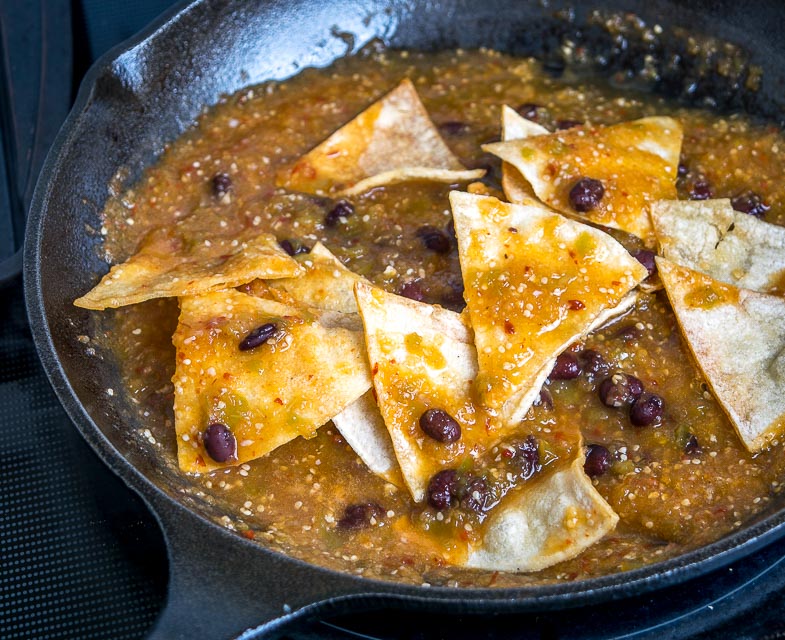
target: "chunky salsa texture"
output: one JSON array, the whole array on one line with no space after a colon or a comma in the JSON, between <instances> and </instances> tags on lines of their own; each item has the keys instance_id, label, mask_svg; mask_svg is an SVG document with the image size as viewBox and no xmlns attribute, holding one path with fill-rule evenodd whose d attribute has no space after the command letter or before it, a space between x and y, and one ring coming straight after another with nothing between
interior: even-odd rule
<instances>
[{"instance_id":1,"label":"chunky salsa texture","mask_svg":"<svg viewBox=\"0 0 785 640\"><path fill-rule=\"evenodd\" d=\"M632 310L569 348L558 360L538 402L525 417L518 432L476 460L467 461L439 481L451 507L439 511L371 473L329 422L310 441L299 437L258 460L191 478L191 494L220 508L224 524L244 535L307 561L369 577L448 586L515 586L592 577L639 567L705 545L738 528L772 502L785 475L785 458L779 438L757 455L746 450L691 359L663 291L642 292ZM172 144L132 188L115 190L104 211L104 250L112 263L127 259L150 230L187 220L196 238L239 235L254 227L272 232L291 255L303 252L320 240L350 269L388 291L460 312L464 307L462 282L448 198L452 185L423 181L404 182L337 199L276 188L276 175L408 76L446 143L465 167L486 169L480 190L501 197L501 162L480 147L500 139L500 107L507 105L552 131L585 123L610 124L653 115L671 115L684 126L684 139L677 186L679 199L732 198L736 209L778 224L785 224L785 141L779 128L745 117L684 108L651 94L622 91L601 80L545 73L536 62L485 50L421 53L371 48L322 70L309 69L286 81L258 85L223 98ZM486 507L582 447L586 450L585 471L621 520L613 531L576 558L532 574L479 571L450 566L480 532ZM164 466L176 467L172 406L175 353L171 341L177 322L177 300L161 299L121 308L96 319L96 337L83 337L114 352L140 416L139 446L148 447ZM638 238L613 230L613 235L651 269L654 261ZM712 291L695 304L712 304Z\"/></svg>"}]
</instances>

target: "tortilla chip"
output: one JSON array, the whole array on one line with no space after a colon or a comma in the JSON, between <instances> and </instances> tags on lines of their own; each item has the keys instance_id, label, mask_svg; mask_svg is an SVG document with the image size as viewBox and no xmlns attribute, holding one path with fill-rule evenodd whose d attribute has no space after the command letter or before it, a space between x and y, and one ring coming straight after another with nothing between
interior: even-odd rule
<instances>
[{"instance_id":1,"label":"tortilla chip","mask_svg":"<svg viewBox=\"0 0 785 640\"><path fill-rule=\"evenodd\" d=\"M438 133L410 80L404 79L395 89L373 104L278 176L277 185L292 190L315 194L349 195L363 192L375 187L408 180L428 180L453 183L476 179L484 175L484 170L467 170L452 153Z\"/></svg>"},{"instance_id":2,"label":"tortilla chip","mask_svg":"<svg viewBox=\"0 0 785 640\"><path fill-rule=\"evenodd\" d=\"M483 145L483 149L495 154L516 167L531 185L537 196L545 203L557 210L582 220L632 233L650 244L654 239L648 208L655 200L676 198L675 185L682 138L682 126L670 117L651 117L606 127L580 127L524 139ZM579 213L570 206L569 193L576 182L584 176L602 181L605 192L597 208L585 213Z\"/></svg>"},{"instance_id":3,"label":"tortilla chip","mask_svg":"<svg viewBox=\"0 0 785 640\"><path fill-rule=\"evenodd\" d=\"M728 199L699 201L661 201L654 204L651 212L661 253L666 258L676 263L707 274L713 278L736 286L764 293L785 295L785 228L765 222L745 213L735 211Z\"/></svg>"},{"instance_id":4,"label":"tortilla chip","mask_svg":"<svg viewBox=\"0 0 785 640\"><path fill-rule=\"evenodd\" d=\"M367 282L364 278L348 269L321 243L317 242L308 254L299 254L295 259L304 267L304 275L300 277L271 280L265 284L274 291L285 291L293 299L306 306L344 313L357 313L357 306L354 294L354 284L359 281Z\"/></svg>"},{"instance_id":5,"label":"tortilla chip","mask_svg":"<svg viewBox=\"0 0 785 640\"><path fill-rule=\"evenodd\" d=\"M502 108L502 141L518 140L539 135L546 135L550 133L546 128L523 117L510 107L505 104ZM537 198L530 183L521 175L520 171L508 162L502 162L502 187L508 201L519 204L524 204Z\"/></svg>"},{"instance_id":6,"label":"tortilla chip","mask_svg":"<svg viewBox=\"0 0 785 640\"><path fill-rule=\"evenodd\" d=\"M390 435L404 479L416 502L424 499L429 480L437 471L458 465L475 446L495 442L502 432L500 425L486 421L486 417L476 409L472 401L472 384L477 372L477 360L471 330L461 315L434 305L418 302L361 283L355 286L358 304L365 328L366 342L378 404ZM461 425L461 438L454 443L439 443L426 436L419 427L419 419L426 409L439 408L450 414Z\"/></svg>"},{"instance_id":7,"label":"tortilla chip","mask_svg":"<svg viewBox=\"0 0 785 640\"><path fill-rule=\"evenodd\" d=\"M605 310L614 309L637 284L647 276L647 270L608 234L564 217L541 206L508 204L491 197L452 192L450 196L468 309L474 331L479 363L476 385L481 402L487 407L502 412L508 420L520 420L525 415L550 369L543 371L569 345L589 332Z\"/></svg>"},{"instance_id":8,"label":"tortilla chip","mask_svg":"<svg viewBox=\"0 0 785 640\"><path fill-rule=\"evenodd\" d=\"M181 299L181 315L173 340L177 353L176 371L173 380L175 387L175 423L180 468L187 472L204 472L249 461L264 455L298 436L313 437L317 429L369 390L371 382L361 333L343 328L340 314L307 311L231 290L225 290ZM237 440L237 459L217 463L207 454L202 442L202 435L207 426L215 422L225 423ZM270 340L254 349L240 352L238 345L253 329L270 322L276 323L279 329Z\"/></svg>"},{"instance_id":9,"label":"tortilla chip","mask_svg":"<svg viewBox=\"0 0 785 640\"><path fill-rule=\"evenodd\" d=\"M658 269L684 337L715 396L733 423L744 445L752 452L760 451L785 428L785 395L782 391L785 384L785 372L782 365L785 354L785 299L732 286L662 258L657 258Z\"/></svg>"},{"instance_id":10,"label":"tortilla chip","mask_svg":"<svg viewBox=\"0 0 785 640\"><path fill-rule=\"evenodd\" d=\"M372 391L369 391L333 418L333 423L347 442L372 472L398 487L406 487L397 461L390 437Z\"/></svg>"},{"instance_id":11,"label":"tortilla chip","mask_svg":"<svg viewBox=\"0 0 785 640\"><path fill-rule=\"evenodd\" d=\"M357 319L356 329L361 330L362 326L357 313L357 305L354 294L354 286L357 281L367 282L364 278L348 269L321 243L317 242L308 254L301 254L294 257L305 269L304 275L298 278L285 278L263 282L255 281L248 293L294 306L302 306L338 312ZM390 438L372 393L368 392L333 418L333 423L355 452L373 472L397 486L404 486Z\"/></svg>"},{"instance_id":12,"label":"tortilla chip","mask_svg":"<svg viewBox=\"0 0 785 640\"><path fill-rule=\"evenodd\" d=\"M250 230L231 237L215 237L195 240L178 233L175 228L157 228L145 237L136 254L120 265L115 265L92 290L74 302L75 306L99 310L133 304L154 298L188 296L218 289L238 286L258 278L264 279L297 276L304 270L281 249L273 235Z\"/></svg>"},{"instance_id":13,"label":"tortilla chip","mask_svg":"<svg viewBox=\"0 0 785 640\"><path fill-rule=\"evenodd\" d=\"M490 516L483 529L482 545L471 552L466 566L481 569L516 572L537 571L576 556L615 528L619 517L601 496L584 472L582 459L576 459L571 465L552 472L519 488L505 499Z\"/></svg>"}]
</instances>

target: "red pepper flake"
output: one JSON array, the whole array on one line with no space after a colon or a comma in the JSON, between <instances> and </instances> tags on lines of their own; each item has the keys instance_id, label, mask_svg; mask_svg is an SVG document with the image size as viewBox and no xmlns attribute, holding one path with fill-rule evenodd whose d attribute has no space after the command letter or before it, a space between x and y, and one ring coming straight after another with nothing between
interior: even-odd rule
<instances>
[{"instance_id":1,"label":"red pepper flake","mask_svg":"<svg viewBox=\"0 0 785 640\"><path fill-rule=\"evenodd\" d=\"M511 233L516 234L518 233L518 229L514 227L509 227L508 230Z\"/></svg>"},{"instance_id":2,"label":"red pepper flake","mask_svg":"<svg viewBox=\"0 0 785 640\"><path fill-rule=\"evenodd\" d=\"M374 376L378 373L379 369L379 365L378 362L376 363L374 363L372 370L372 376Z\"/></svg>"},{"instance_id":3,"label":"red pepper flake","mask_svg":"<svg viewBox=\"0 0 785 640\"><path fill-rule=\"evenodd\" d=\"M195 463L198 466L206 466L206 464L203 457L199 453L196 458Z\"/></svg>"},{"instance_id":4,"label":"red pepper flake","mask_svg":"<svg viewBox=\"0 0 785 640\"><path fill-rule=\"evenodd\" d=\"M504 329L505 333L510 334L514 334L515 332L515 328L513 324L509 320L505 319L504 324Z\"/></svg>"},{"instance_id":5,"label":"red pepper flake","mask_svg":"<svg viewBox=\"0 0 785 640\"><path fill-rule=\"evenodd\" d=\"M283 405L284 404L281 398L276 397L274 400L275 403L279 405Z\"/></svg>"},{"instance_id":6,"label":"red pepper flake","mask_svg":"<svg viewBox=\"0 0 785 640\"><path fill-rule=\"evenodd\" d=\"M306 162L300 162L295 165L292 170L291 173L293 176L299 173L303 175L307 179L312 179L316 177L316 172L315 168Z\"/></svg>"},{"instance_id":7,"label":"red pepper flake","mask_svg":"<svg viewBox=\"0 0 785 640\"><path fill-rule=\"evenodd\" d=\"M582 301L578 300L568 300L568 307L570 310L577 311L584 309L586 305Z\"/></svg>"},{"instance_id":8,"label":"red pepper flake","mask_svg":"<svg viewBox=\"0 0 785 640\"><path fill-rule=\"evenodd\" d=\"M243 532L243 536L247 539L252 540L256 537L254 531L249 529L250 530L246 530Z\"/></svg>"}]
</instances>

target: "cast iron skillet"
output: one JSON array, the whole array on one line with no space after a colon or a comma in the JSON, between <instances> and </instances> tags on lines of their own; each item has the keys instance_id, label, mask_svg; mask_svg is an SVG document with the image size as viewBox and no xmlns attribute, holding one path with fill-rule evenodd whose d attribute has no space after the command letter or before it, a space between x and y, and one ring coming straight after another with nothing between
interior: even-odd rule
<instances>
[{"instance_id":1,"label":"cast iron skillet","mask_svg":"<svg viewBox=\"0 0 785 640\"><path fill-rule=\"evenodd\" d=\"M596 51L603 70L618 74L644 63L647 52L662 60L655 88L725 108L745 108L773 118L784 112L785 51L779 41L785 30L785 8L778 1L741 3L736 0L692 0L689 8L674 0L597 1L600 7L633 11L649 24L661 24L664 33L653 40L639 39L621 23L615 34L587 24L588 10L559 11L567 5L509 0L335 0L271 0L261 3L229 3L224 0L204 0L166 15L127 45L106 55L87 75L74 108L45 163L31 209L25 251L25 287L32 329L43 363L60 400L87 441L119 476L142 496L157 515L167 539L171 577L168 602L152 638L226 638L261 624L249 637L271 633L293 618L384 606L466 613L519 612L581 606L604 600L619 599L686 580L748 554L785 533L785 505L782 501L740 530L718 542L669 561L624 573L575 583L505 590L426 588L373 581L316 567L271 551L213 523L209 507L184 492L188 480L168 470L126 434L141 425L124 395L107 396L106 388L122 389L112 357L89 357L75 336L88 332L88 313L71 305L108 267L100 258L99 213L107 197L110 180L122 166L130 184L154 158L164 143L177 137L205 105L250 83L289 76L304 66L325 64L378 36L398 48L489 47L543 57L556 74L562 65L563 45L569 41ZM736 68L724 76L715 72L727 48L713 56L692 57L677 30L680 24L743 46L763 72L763 81L756 91L748 91L750 73Z\"/></svg>"}]
</instances>

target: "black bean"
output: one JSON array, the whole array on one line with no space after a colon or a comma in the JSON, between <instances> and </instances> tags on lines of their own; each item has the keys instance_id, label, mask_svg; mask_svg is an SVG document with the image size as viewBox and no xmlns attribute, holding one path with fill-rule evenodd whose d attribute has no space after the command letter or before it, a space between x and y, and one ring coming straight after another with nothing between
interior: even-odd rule
<instances>
[{"instance_id":1,"label":"black bean","mask_svg":"<svg viewBox=\"0 0 785 640\"><path fill-rule=\"evenodd\" d=\"M369 503L356 504L347 506L342 516L337 523L337 528L344 530L357 530L369 527L372 525L371 519L375 519L377 522L383 518L386 512L378 503L368 502Z\"/></svg>"},{"instance_id":2,"label":"black bean","mask_svg":"<svg viewBox=\"0 0 785 640\"><path fill-rule=\"evenodd\" d=\"M285 239L279 242L279 244L289 256L293 256L310 253L310 249L298 239Z\"/></svg>"},{"instance_id":3,"label":"black bean","mask_svg":"<svg viewBox=\"0 0 785 640\"><path fill-rule=\"evenodd\" d=\"M427 490L427 499L429 504L434 508L438 510L444 510L452 506L456 503L460 489L460 482L458 472L453 469L446 469L435 474L430 481Z\"/></svg>"},{"instance_id":4,"label":"black bean","mask_svg":"<svg viewBox=\"0 0 785 640\"><path fill-rule=\"evenodd\" d=\"M213 195L218 198L221 198L227 194L233 187L233 181L229 175L221 172L214 175L211 182Z\"/></svg>"},{"instance_id":5,"label":"black bean","mask_svg":"<svg viewBox=\"0 0 785 640\"><path fill-rule=\"evenodd\" d=\"M693 182L690 187L689 198L692 200L702 200L711 199L713 196L713 190L709 182L705 176L698 176Z\"/></svg>"},{"instance_id":6,"label":"black bean","mask_svg":"<svg viewBox=\"0 0 785 640\"><path fill-rule=\"evenodd\" d=\"M593 210L598 206L604 195L605 191L603 184L598 180L591 178L585 177L580 179L574 184L569 193L569 198L571 206L577 211L582 212L587 212Z\"/></svg>"},{"instance_id":7,"label":"black bean","mask_svg":"<svg viewBox=\"0 0 785 640\"><path fill-rule=\"evenodd\" d=\"M631 254L635 259L647 269L648 273L648 277L652 276L656 271L655 253L653 251L646 249L640 249Z\"/></svg>"},{"instance_id":8,"label":"black bean","mask_svg":"<svg viewBox=\"0 0 785 640\"><path fill-rule=\"evenodd\" d=\"M457 238L455 230L454 219L451 217L447 224L445 226L445 232L451 240L453 242L457 242Z\"/></svg>"},{"instance_id":9,"label":"black bean","mask_svg":"<svg viewBox=\"0 0 785 640\"><path fill-rule=\"evenodd\" d=\"M354 214L355 210L353 205L347 200L343 199L336 202L332 209L330 209L324 218L324 225L328 227L334 227L339 222L341 218L347 218Z\"/></svg>"},{"instance_id":10,"label":"black bean","mask_svg":"<svg viewBox=\"0 0 785 640\"><path fill-rule=\"evenodd\" d=\"M759 195L751 191L747 191L732 198L731 203L734 210L751 215L760 219L770 209L769 205L763 201Z\"/></svg>"},{"instance_id":11,"label":"black bean","mask_svg":"<svg viewBox=\"0 0 785 640\"><path fill-rule=\"evenodd\" d=\"M642 394L644 389L641 381L637 378L628 374L617 372L603 380L600 385L598 391L600 399L606 406L617 408L631 404Z\"/></svg>"},{"instance_id":12,"label":"black bean","mask_svg":"<svg viewBox=\"0 0 785 640\"><path fill-rule=\"evenodd\" d=\"M516 453L515 457L518 461L521 478L527 480L540 471L541 467L538 440L532 435L530 435L516 447Z\"/></svg>"},{"instance_id":13,"label":"black bean","mask_svg":"<svg viewBox=\"0 0 785 640\"><path fill-rule=\"evenodd\" d=\"M461 428L458 422L444 410L436 408L427 410L420 416L419 425L423 432L431 438L441 443L451 443L457 441L461 436Z\"/></svg>"},{"instance_id":14,"label":"black bean","mask_svg":"<svg viewBox=\"0 0 785 640\"><path fill-rule=\"evenodd\" d=\"M684 177L688 174L689 170L687 164L683 162L679 162L677 169L677 174L679 178L683 178Z\"/></svg>"},{"instance_id":15,"label":"black bean","mask_svg":"<svg viewBox=\"0 0 785 640\"><path fill-rule=\"evenodd\" d=\"M635 426L650 426L661 418L663 413L663 403L662 398L656 395L648 393L644 393L634 401L630 409L630 421Z\"/></svg>"},{"instance_id":16,"label":"black bean","mask_svg":"<svg viewBox=\"0 0 785 640\"><path fill-rule=\"evenodd\" d=\"M545 409L551 411L554 407L554 403L552 395L548 389L542 388L540 392L538 405L539 404Z\"/></svg>"},{"instance_id":17,"label":"black bean","mask_svg":"<svg viewBox=\"0 0 785 640\"><path fill-rule=\"evenodd\" d=\"M247 334L245 338L238 345L239 350L246 351L254 349L262 345L276 333L277 329L277 323L269 322L257 327Z\"/></svg>"},{"instance_id":18,"label":"black bean","mask_svg":"<svg viewBox=\"0 0 785 640\"><path fill-rule=\"evenodd\" d=\"M463 492L464 496L460 503L463 508L478 512L484 512L488 506L491 496L489 487L484 478L478 477L474 477L469 479Z\"/></svg>"},{"instance_id":19,"label":"black bean","mask_svg":"<svg viewBox=\"0 0 785 640\"><path fill-rule=\"evenodd\" d=\"M399 289L399 295L406 297L413 300L421 302L425 300L425 296L420 279L414 279L403 283Z\"/></svg>"},{"instance_id":20,"label":"black bean","mask_svg":"<svg viewBox=\"0 0 785 640\"><path fill-rule=\"evenodd\" d=\"M565 119L556 121L556 129L561 130L565 130L580 126L582 126L585 122L578 120Z\"/></svg>"},{"instance_id":21,"label":"black bean","mask_svg":"<svg viewBox=\"0 0 785 640\"><path fill-rule=\"evenodd\" d=\"M469 125L460 121L447 121L438 125L439 130L446 135L452 136L463 135L469 131Z\"/></svg>"},{"instance_id":22,"label":"black bean","mask_svg":"<svg viewBox=\"0 0 785 640\"><path fill-rule=\"evenodd\" d=\"M457 274L453 273L449 273L445 280L446 287L441 297L441 304L450 309L459 312L465 307L465 301L463 297L464 291L464 286L463 279Z\"/></svg>"},{"instance_id":23,"label":"black bean","mask_svg":"<svg viewBox=\"0 0 785 640\"><path fill-rule=\"evenodd\" d=\"M237 441L228 426L222 423L216 422L209 425L202 436L202 440L207 453L215 462L224 462L237 459Z\"/></svg>"},{"instance_id":24,"label":"black bean","mask_svg":"<svg viewBox=\"0 0 785 640\"><path fill-rule=\"evenodd\" d=\"M627 342L633 341L640 338L643 332L636 326L632 324L628 324L620 328L613 336Z\"/></svg>"},{"instance_id":25,"label":"black bean","mask_svg":"<svg viewBox=\"0 0 785 640\"><path fill-rule=\"evenodd\" d=\"M485 175L479 181L484 184L489 188L493 190L502 191L501 183L502 175L501 163L499 159L494 157L488 158L488 154L485 154L480 161L468 163L468 168L485 170Z\"/></svg>"},{"instance_id":26,"label":"black bean","mask_svg":"<svg viewBox=\"0 0 785 640\"><path fill-rule=\"evenodd\" d=\"M587 452L584 466L584 470L588 476L593 478L603 475L610 468L612 461L612 457L610 451L604 446L597 444L590 444L587 448Z\"/></svg>"},{"instance_id":27,"label":"black bean","mask_svg":"<svg viewBox=\"0 0 785 640\"><path fill-rule=\"evenodd\" d=\"M689 455L698 455L702 453L702 448L697 438L694 434L690 434L684 447L685 453Z\"/></svg>"},{"instance_id":28,"label":"black bean","mask_svg":"<svg viewBox=\"0 0 785 640\"><path fill-rule=\"evenodd\" d=\"M549 376L550 380L571 380L577 378L581 373L581 367L575 355L566 352L557 356L555 364Z\"/></svg>"},{"instance_id":29,"label":"black bean","mask_svg":"<svg viewBox=\"0 0 785 640\"><path fill-rule=\"evenodd\" d=\"M446 254L451 250L452 244L447 234L443 231L435 227L428 225L424 225L419 228L416 233L423 243L426 248L440 254Z\"/></svg>"},{"instance_id":30,"label":"black bean","mask_svg":"<svg viewBox=\"0 0 785 640\"><path fill-rule=\"evenodd\" d=\"M518 114L527 119L533 121L538 121L538 111L541 106L534 103L525 103L518 106L515 110Z\"/></svg>"},{"instance_id":31,"label":"black bean","mask_svg":"<svg viewBox=\"0 0 785 640\"><path fill-rule=\"evenodd\" d=\"M579 358L582 364L582 369L584 374L591 379L596 376L608 374L609 366L601 354L595 350L589 349L585 349L579 353Z\"/></svg>"}]
</instances>

